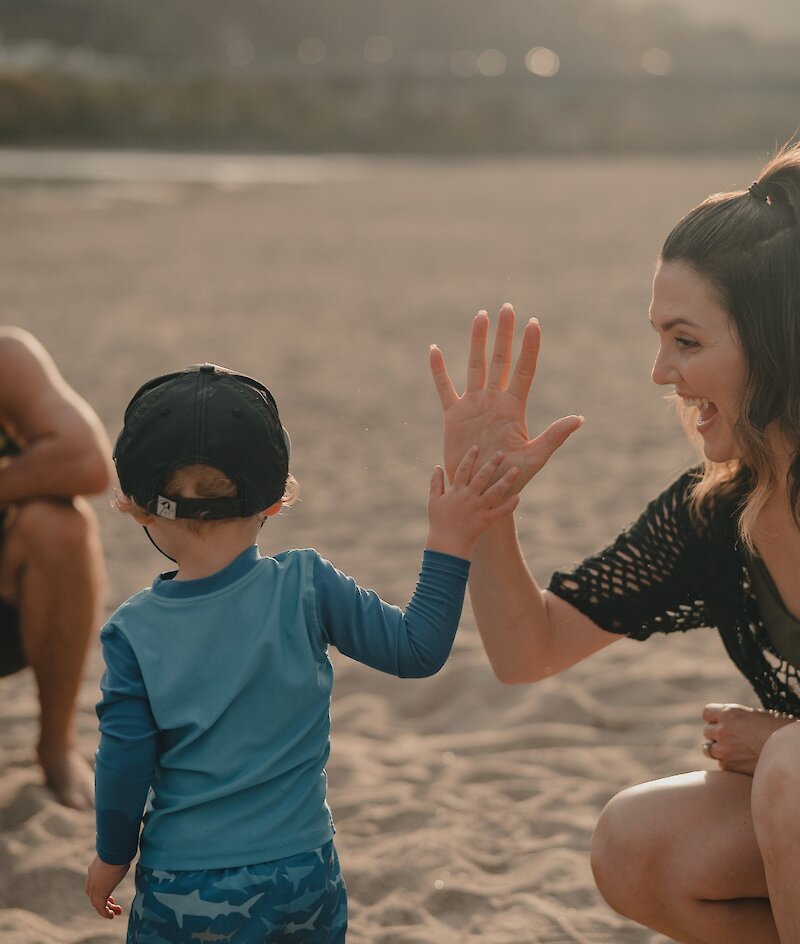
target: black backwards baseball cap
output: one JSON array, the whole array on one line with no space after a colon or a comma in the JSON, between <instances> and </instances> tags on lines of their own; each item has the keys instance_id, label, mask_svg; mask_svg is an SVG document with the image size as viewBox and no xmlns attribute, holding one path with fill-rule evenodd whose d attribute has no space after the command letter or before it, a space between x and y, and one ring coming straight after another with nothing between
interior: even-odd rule
<instances>
[{"instance_id":1,"label":"black backwards baseball cap","mask_svg":"<svg viewBox=\"0 0 800 944\"><path fill-rule=\"evenodd\" d=\"M114 459L122 491L146 511L167 518L188 518L210 520L247 517L271 506L283 497L288 473L290 439L281 424L277 407L268 389L255 379L207 362L154 378L138 389L126 409L123 428L114 447ZM175 469L192 464L210 465L225 474L238 488L236 497L190 498L164 494L164 484Z\"/></svg>"}]
</instances>

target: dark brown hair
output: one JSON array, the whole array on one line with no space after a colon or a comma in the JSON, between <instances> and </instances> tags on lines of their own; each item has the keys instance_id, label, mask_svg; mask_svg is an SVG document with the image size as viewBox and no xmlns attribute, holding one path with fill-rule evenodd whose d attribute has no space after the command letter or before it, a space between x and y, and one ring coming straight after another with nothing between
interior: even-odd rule
<instances>
[{"instance_id":1,"label":"dark brown hair","mask_svg":"<svg viewBox=\"0 0 800 944\"><path fill-rule=\"evenodd\" d=\"M713 496L720 494L736 495L740 503L739 533L751 549L754 520L776 484L776 457L766 435L767 426L776 420L792 452L787 484L793 521L800 529L800 145L787 146L766 164L756 182L747 190L712 195L686 215L668 235L661 252L661 262L684 262L713 285L723 308L728 312L746 363L747 381L736 432L742 447L742 458L726 463L705 462L704 474L693 491L693 511L702 520Z\"/></svg>"}]
</instances>

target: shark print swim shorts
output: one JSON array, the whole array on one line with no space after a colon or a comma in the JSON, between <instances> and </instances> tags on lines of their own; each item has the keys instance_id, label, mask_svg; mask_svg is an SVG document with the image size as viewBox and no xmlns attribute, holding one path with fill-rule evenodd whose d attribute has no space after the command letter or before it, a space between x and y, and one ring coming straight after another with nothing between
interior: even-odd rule
<instances>
[{"instance_id":1,"label":"shark print swim shorts","mask_svg":"<svg viewBox=\"0 0 800 944\"><path fill-rule=\"evenodd\" d=\"M197 871L163 871L136 866L136 890L128 927L127 944L289 944L344 944L347 925L347 895L333 841L318 849L272 862L238 868Z\"/></svg>"}]
</instances>

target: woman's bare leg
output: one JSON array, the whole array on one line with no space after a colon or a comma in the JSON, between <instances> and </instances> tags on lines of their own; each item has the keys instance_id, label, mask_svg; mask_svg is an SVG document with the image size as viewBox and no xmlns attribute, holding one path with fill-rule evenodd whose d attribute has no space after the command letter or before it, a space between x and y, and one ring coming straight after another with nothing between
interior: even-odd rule
<instances>
[{"instance_id":1,"label":"woman's bare leg","mask_svg":"<svg viewBox=\"0 0 800 944\"><path fill-rule=\"evenodd\" d=\"M750 803L753 779L741 774L718 771L690 773L647 783L625 790L610 801L597 823L592 848L592 864L599 889L613 909L630 918L683 944L780 944L769 900L764 867L754 829Z\"/></svg>"},{"instance_id":2,"label":"woman's bare leg","mask_svg":"<svg viewBox=\"0 0 800 944\"><path fill-rule=\"evenodd\" d=\"M797 800L800 787L800 724L796 723L779 730L768 740L760 756L753 780L752 807L755 830L764 859L768 888L781 941L789 944L800 940L800 821L798 817Z\"/></svg>"}]
</instances>

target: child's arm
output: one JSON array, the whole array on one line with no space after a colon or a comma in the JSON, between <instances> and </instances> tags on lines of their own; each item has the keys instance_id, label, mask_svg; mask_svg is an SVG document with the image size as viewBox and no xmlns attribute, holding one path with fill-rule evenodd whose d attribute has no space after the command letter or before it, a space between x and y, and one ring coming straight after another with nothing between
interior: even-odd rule
<instances>
[{"instance_id":1,"label":"child's arm","mask_svg":"<svg viewBox=\"0 0 800 944\"><path fill-rule=\"evenodd\" d=\"M96 758L95 775L97 838L97 856L90 866L86 889L94 907L105 918L122 912L118 905L110 909L107 898L127 871L137 849L141 818L158 757L158 734L137 660L128 642L109 626L101 634L106 668L101 684L103 697L97 707L101 736Z\"/></svg>"},{"instance_id":2,"label":"child's arm","mask_svg":"<svg viewBox=\"0 0 800 944\"><path fill-rule=\"evenodd\" d=\"M322 558L316 558L314 575L317 613L324 641L334 645L345 655L385 672L402 677L422 677L435 674L444 664L449 654L460 618L470 564L462 555L468 554L472 543L483 528L514 509L517 500L507 500L503 497L515 475L514 469L494 486L488 484L503 458L498 456L474 475L476 453L470 452L460 467L451 490L445 495L441 470L434 472L429 499L430 531L417 586L405 612L383 601L372 590L365 590Z\"/></svg>"}]
</instances>

